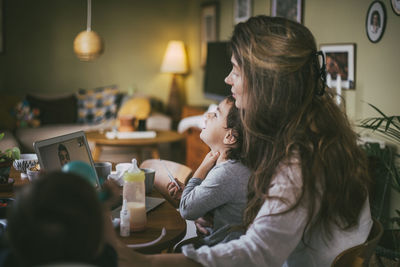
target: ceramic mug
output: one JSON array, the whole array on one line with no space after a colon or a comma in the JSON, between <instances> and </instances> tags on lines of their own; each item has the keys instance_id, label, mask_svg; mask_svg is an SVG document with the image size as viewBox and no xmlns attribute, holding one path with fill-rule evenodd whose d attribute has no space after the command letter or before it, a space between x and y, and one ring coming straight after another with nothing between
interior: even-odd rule
<instances>
[{"instance_id":1,"label":"ceramic mug","mask_svg":"<svg viewBox=\"0 0 400 267\"><path fill-rule=\"evenodd\" d=\"M143 170L145 174L145 192L146 194L150 194L152 192L153 188L154 181L155 175L155 170L150 168L141 168L142 172Z\"/></svg>"},{"instance_id":2,"label":"ceramic mug","mask_svg":"<svg viewBox=\"0 0 400 267\"><path fill-rule=\"evenodd\" d=\"M108 176L111 172L112 168L112 164L109 162L95 162L94 164L95 168L99 181L100 185L102 185L104 183Z\"/></svg>"}]
</instances>

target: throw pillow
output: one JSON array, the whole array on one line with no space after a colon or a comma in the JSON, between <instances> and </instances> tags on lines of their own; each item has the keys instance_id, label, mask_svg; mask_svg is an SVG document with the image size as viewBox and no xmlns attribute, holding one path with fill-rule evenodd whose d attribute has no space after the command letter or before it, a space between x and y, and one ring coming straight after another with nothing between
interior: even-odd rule
<instances>
[{"instance_id":1,"label":"throw pillow","mask_svg":"<svg viewBox=\"0 0 400 267\"><path fill-rule=\"evenodd\" d=\"M101 87L94 89L90 90L80 89L76 95L78 100L78 122L88 124L95 124L110 120L115 118L118 108L118 102L120 98L118 92L117 86L108 86L106 87Z\"/></svg>"},{"instance_id":2,"label":"throw pillow","mask_svg":"<svg viewBox=\"0 0 400 267\"><path fill-rule=\"evenodd\" d=\"M39 118L42 125L50 124L54 124L75 123L77 116L77 101L74 95L52 99L42 98L28 94L26 98L32 108L37 108L40 112Z\"/></svg>"}]
</instances>

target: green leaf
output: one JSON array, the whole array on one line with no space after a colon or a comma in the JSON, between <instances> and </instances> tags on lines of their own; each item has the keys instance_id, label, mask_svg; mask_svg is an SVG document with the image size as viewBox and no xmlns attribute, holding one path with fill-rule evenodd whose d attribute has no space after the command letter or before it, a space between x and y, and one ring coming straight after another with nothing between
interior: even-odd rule
<instances>
[{"instance_id":1,"label":"green leaf","mask_svg":"<svg viewBox=\"0 0 400 267\"><path fill-rule=\"evenodd\" d=\"M20 152L19 148L15 147L13 147L13 148L5 150L4 153L7 158L14 159L19 159L20 157Z\"/></svg>"},{"instance_id":2,"label":"green leaf","mask_svg":"<svg viewBox=\"0 0 400 267\"><path fill-rule=\"evenodd\" d=\"M2 140L3 139L5 134L4 133L0 133L0 140Z\"/></svg>"}]
</instances>

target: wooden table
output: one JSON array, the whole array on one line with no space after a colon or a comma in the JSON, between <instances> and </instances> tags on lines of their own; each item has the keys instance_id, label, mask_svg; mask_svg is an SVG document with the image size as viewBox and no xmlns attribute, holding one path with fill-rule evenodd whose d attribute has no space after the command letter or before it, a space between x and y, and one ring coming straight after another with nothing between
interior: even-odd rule
<instances>
[{"instance_id":1,"label":"wooden table","mask_svg":"<svg viewBox=\"0 0 400 267\"><path fill-rule=\"evenodd\" d=\"M167 249L170 249L186 235L186 221L182 218L177 210L169 203L166 201L148 213L147 214L147 222L145 231L139 232L131 233L130 237L119 237L125 244L140 244L149 242L155 240L160 236L162 228L166 227L166 235L157 243L148 247L134 249L137 251L148 254L159 253ZM10 177L15 179L14 188L13 186L14 192L0 192L0 198L9 198L15 196L15 192L22 187L30 183L28 179L20 179L20 173L11 167ZM155 197L162 197L159 193L153 190L150 196ZM119 228L117 234L119 236Z\"/></svg>"},{"instance_id":2,"label":"wooden table","mask_svg":"<svg viewBox=\"0 0 400 267\"><path fill-rule=\"evenodd\" d=\"M92 153L93 159L94 161L98 161L100 157L103 147L107 146L112 147L130 147L135 150L136 150L138 154L137 158L138 162L142 162L141 153L142 155L142 149L150 149L151 151L152 158L160 158L159 149L159 144L179 142L185 140L185 135L179 133L175 131L156 131L156 137L152 138L123 139L110 139L106 138L105 133L97 131L87 131L86 135L88 142L94 142L94 149Z\"/></svg>"}]
</instances>

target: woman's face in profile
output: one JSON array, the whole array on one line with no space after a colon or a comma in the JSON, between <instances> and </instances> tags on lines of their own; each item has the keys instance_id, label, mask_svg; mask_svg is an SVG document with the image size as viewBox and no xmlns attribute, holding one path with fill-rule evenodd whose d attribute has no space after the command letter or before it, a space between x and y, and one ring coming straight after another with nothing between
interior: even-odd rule
<instances>
[{"instance_id":1,"label":"woman's face in profile","mask_svg":"<svg viewBox=\"0 0 400 267\"><path fill-rule=\"evenodd\" d=\"M232 54L231 61L232 65L232 69L228 76L225 79L225 83L226 83L231 86L231 92L236 101L235 102L236 107L240 109L245 109L246 107L244 94L243 85L242 73L241 70L238 65L236 60Z\"/></svg>"}]
</instances>

